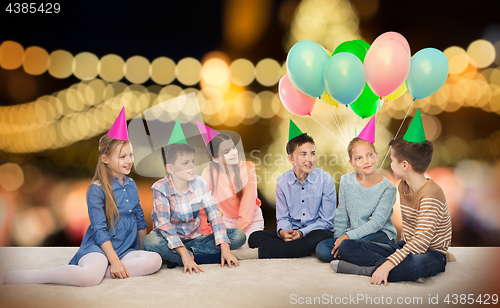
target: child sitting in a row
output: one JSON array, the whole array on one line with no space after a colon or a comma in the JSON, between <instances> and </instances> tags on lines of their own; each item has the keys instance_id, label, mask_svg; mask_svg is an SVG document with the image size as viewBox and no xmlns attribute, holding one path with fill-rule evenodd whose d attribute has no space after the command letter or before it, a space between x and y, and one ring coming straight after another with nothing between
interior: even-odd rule
<instances>
[{"instance_id":1,"label":"child sitting in a row","mask_svg":"<svg viewBox=\"0 0 500 308\"><path fill-rule=\"evenodd\" d=\"M401 179L398 188L400 197L402 221L403 225L402 240L398 242L376 243L364 240L345 240L340 244L339 251L340 260L332 261L331 266L334 271L341 273L371 276L371 283L376 285L397 281L415 281L423 277L434 276L445 270L447 260L448 248L451 242L452 230L450 215L445 196L440 186L431 179L426 178L424 174L432 159L433 151L432 143L426 140L419 109L403 138L399 137L391 141L391 167L396 179ZM453 261L454 257L450 255L448 259Z\"/></svg>"},{"instance_id":2,"label":"child sitting in a row","mask_svg":"<svg viewBox=\"0 0 500 308\"><path fill-rule=\"evenodd\" d=\"M327 263L338 258L338 248L344 239L361 239L373 242L386 242L395 240L397 233L391 219L396 198L397 189L391 182L376 171L378 154L375 149L374 143L375 139L375 118L373 116L361 133L350 142L347 150L350 164L355 168L355 172L343 175L340 182L339 195L339 203L334 224L334 238L322 241L316 248L316 253L319 259Z\"/></svg>"},{"instance_id":3,"label":"child sitting in a row","mask_svg":"<svg viewBox=\"0 0 500 308\"><path fill-rule=\"evenodd\" d=\"M208 189L218 205L219 208L223 214L223 218L226 228L231 228L236 227L244 230L248 241L249 236L254 232L264 229L264 222L261 207L261 202L257 196L257 184L255 168L255 164L249 161L239 161L238 156L238 151L233 141L229 135L220 133L206 126L201 123L197 122L201 134L206 144L206 149L209 161L209 165L203 171L202 176L206 181ZM200 229L204 235L212 233L210 225L207 221L206 213L201 209ZM249 248L248 243L246 243L238 249L244 249Z\"/></svg>"},{"instance_id":4,"label":"child sitting in a row","mask_svg":"<svg viewBox=\"0 0 500 308\"><path fill-rule=\"evenodd\" d=\"M206 183L200 176L195 175L195 150L187 144L178 120L165 150L167 175L152 186L154 201L154 209L152 214L154 227L152 232L145 237L143 245L145 250L153 251L159 253L166 262L168 267L184 266L184 274L186 271L199 273L204 271L198 264L220 262L222 267L227 261L228 267L238 266L239 263L230 250L238 248L245 243L246 237L241 228L232 228L226 229L220 213L207 188ZM199 229L201 208L205 210L214 232L213 234L203 235Z\"/></svg>"}]
</instances>

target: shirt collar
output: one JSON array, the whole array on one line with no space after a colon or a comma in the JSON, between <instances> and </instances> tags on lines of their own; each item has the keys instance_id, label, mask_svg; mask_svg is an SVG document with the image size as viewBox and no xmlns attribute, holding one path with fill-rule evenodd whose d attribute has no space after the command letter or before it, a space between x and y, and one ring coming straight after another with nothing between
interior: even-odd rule
<instances>
[{"instance_id":1,"label":"shirt collar","mask_svg":"<svg viewBox=\"0 0 500 308\"><path fill-rule=\"evenodd\" d=\"M298 180L293 170L294 169L290 169L285 175L287 181L289 185L291 185L296 181L301 185L302 185ZM309 174L305 180L304 185L306 181L310 183L310 184L314 184L316 180L317 173L316 166L310 174Z\"/></svg>"},{"instance_id":2,"label":"shirt collar","mask_svg":"<svg viewBox=\"0 0 500 308\"><path fill-rule=\"evenodd\" d=\"M122 184L120 183L118 178L115 176L113 176L112 188L114 189L127 186L131 181L130 177L124 176L124 183Z\"/></svg>"},{"instance_id":3,"label":"shirt collar","mask_svg":"<svg viewBox=\"0 0 500 308\"><path fill-rule=\"evenodd\" d=\"M171 195L172 195L176 194L180 196L173 182L173 180L171 174L167 174L165 178L167 179L168 183L168 188ZM195 180L191 181L188 182L188 188L185 194L188 192L194 192L193 183L196 179L196 177L195 176Z\"/></svg>"}]
</instances>

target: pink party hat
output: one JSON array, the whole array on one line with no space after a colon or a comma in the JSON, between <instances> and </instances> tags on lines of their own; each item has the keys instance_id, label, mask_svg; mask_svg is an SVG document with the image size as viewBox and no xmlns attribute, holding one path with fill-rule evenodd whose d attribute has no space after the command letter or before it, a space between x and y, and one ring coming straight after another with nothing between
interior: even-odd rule
<instances>
[{"instance_id":1,"label":"pink party hat","mask_svg":"<svg viewBox=\"0 0 500 308\"><path fill-rule=\"evenodd\" d=\"M206 145L216 136L220 133L209 127L197 121L196 122L198 127L201 134Z\"/></svg>"},{"instance_id":2,"label":"pink party hat","mask_svg":"<svg viewBox=\"0 0 500 308\"><path fill-rule=\"evenodd\" d=\"M365 127L360 133L358 136L358 138L362 139L371 143L374 143L375 141L375 116L373 116Z\"/></svg>"},{"instance_id":3,"label":"pink party hat","mask_svg":"<svg viewBox=\"0 0 500 308\"><path fill-rule=\"evenodd\" d=\"M117 118L110 129L107 134L110 137L114 139L123 140L129 140L125 111L124 107L123 106Z\"/></svg>"}]
</instances>

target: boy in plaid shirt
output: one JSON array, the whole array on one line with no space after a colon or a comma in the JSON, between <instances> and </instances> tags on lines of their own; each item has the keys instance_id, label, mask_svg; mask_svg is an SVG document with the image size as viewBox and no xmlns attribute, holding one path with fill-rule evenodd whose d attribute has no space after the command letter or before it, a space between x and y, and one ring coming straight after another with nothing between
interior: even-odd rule
<instances>
[{"instance_id":1,"label":"boy in plaid shirt","mask_svg":"<svg viewBox=\"0 0 500 308\"><path fill-rule=\"evenodd\" d=\"M186 144L184 138L184 143L174 143L166 146L166 166L168 173L164 178L156 182L152 187L154 202L154 209L152 213L153 223L153 231L144 238L143 245L145 250L157 252L166 261L168 267L184 266L184 273L193 271L197 273L205 271L197 264L221 262L221 268L226 262L230 268L234 265L238 267L239 263L230 250L238 248L246 242L245 232L240 228L232 228L226 229L217 205L210 195L203 178L194 174L195 167L194 148ZM203 236L198 228L200 223L200 208L203 208L209 219L214 233Z\"/></svg>"}]
</instances>

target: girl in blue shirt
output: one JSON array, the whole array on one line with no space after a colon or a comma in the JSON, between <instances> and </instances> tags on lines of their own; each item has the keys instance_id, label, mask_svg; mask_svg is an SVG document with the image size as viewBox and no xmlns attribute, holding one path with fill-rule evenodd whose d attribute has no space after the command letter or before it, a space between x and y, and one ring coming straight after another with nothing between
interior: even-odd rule
<instances>
[{"instance_id":1,"label":"girl in blue shirt","mask_svg":"<svg viewBox=\"0 0 500 308\"><path fill-rule=\"evenodd\" d=\"M391 219L393 212L393 206L396 200L397 189L391 182L376 171L377 155L374 144L357 137L349 143L348 150L351 165L355 168L355 172L343 175L340 182L339 195L339 205L336 211L336 217L334 223L334 238L325 240L319 243L316 248L316 254L321 261L328 262L338 258L338 248L344 239L361 239L376 242L384 242L395 240L397 233Z\"/></svg>"},{"instance_id":2,"label":"girl in blue shirt","mask_svg":"<svg viewBox=\"0 0 500 308\"><path fill-rule=\"evenodd\" d=\"M133 276L147 275L156 272L162 266L162 259L157 253L142 250L142 241L146 233L147 224L144 219L144 214L139 202L138 192L135 182L125 175L129 174L134 161L132 150L132 146L128 140L118 140L105 135L99 139L99 158L95 174L87 192L87 201L89 217L91 223L86 232L79 249L68 265L42 271L38 270L18 270L9 272L5 278L4 283L51 283L81 286L92 286L100 284L103 277L122 278Z\"/></svg>"}]
</instances>

